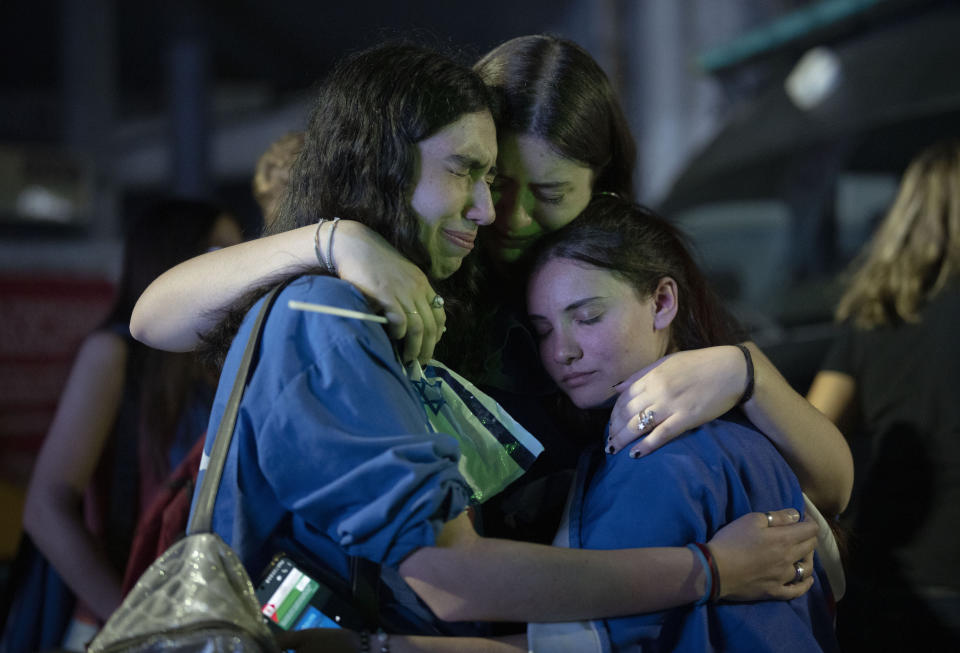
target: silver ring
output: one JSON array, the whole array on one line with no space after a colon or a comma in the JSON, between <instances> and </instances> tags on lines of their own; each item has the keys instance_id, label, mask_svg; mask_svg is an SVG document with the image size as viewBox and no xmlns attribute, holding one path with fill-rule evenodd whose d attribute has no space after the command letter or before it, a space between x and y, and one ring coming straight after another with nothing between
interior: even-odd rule
<instances>
[{"instance_id":1,"label":"silver ring","mask_svg":"<svg viewBox=\"0 0 960 653\"><path fill-rule=\"evenodd\" d=\"M804 578L805 569L801 561L794 562L795 576L791 583L791 584L800 583Z\"/></svg>"},{"instance_id":2,"label":"silver ring","mask_svg":"<svg viewBox=\"0 0 960 653\"><path fill-rule=\"evenodd\" d=\"M763 514L765 515L767 522L767 526L772 528L774 520L772 513L768 511Z\"/></svg>"},{"instance_id":3,"label":"silver ring","mask_svg":"<svg viewBox=\"0 0 960 653\"><path fill-rule=\"evenodd\" d=\"M637 414L638 422L637 427L638 433L642 434L655 422L655 415L654 411L648 408Z\"/></svg>"},{"instance_id":4,"label":"silver ring","mask_svg":"<svg viewBox=\"0 0 960 653\"><path fill-rule=\"evenodd\" d=\"M443 298L439 294L435 294L430 303L431 307L436 309L443 308L445 302Z\"/></svg>"}]
</instances>

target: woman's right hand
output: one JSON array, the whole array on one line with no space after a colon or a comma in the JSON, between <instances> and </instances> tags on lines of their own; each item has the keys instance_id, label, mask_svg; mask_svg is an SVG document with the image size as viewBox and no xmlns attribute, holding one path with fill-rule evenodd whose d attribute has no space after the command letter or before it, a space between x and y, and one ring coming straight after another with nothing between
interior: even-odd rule
<instances>
[{"instance_id":1,"label":"woman's right hand","mask_svg":"<svg viewBox=\"0 0 960 653\"><path fill-rule=\"evenodd\" d=\"M716 563L721 585L720 598L731 601L744 601L774 599L791 599L802 595L812 587L813 552L817 541L818 526L813 522L798 522L799 514L794 508L769 512L770 518L764 513L750 513L735 520L718 531L712 539L707 543ZM806 571L802 581L794 583L797 561Z\"/></svg>"},{"instance_id":2,"label":"woman's right hand","mask_svg":"<svg viewBox=\"0 0 960 653\"><path fill-rule=\"evenodd\" d=\"M388 330L391 338L403 341L401 356L405 363L417 359L424 363L432 358L434 349L445 328L446 315L443 309L430 305L437 295L423 271L400 254L383 237L359 222L341 220L337 227L333 255L340 278L352 284L362 292L376 309L382 312L389 321ZM328 226L320 236L325 240L329 233Z\"/></svg>"}]
</instances>

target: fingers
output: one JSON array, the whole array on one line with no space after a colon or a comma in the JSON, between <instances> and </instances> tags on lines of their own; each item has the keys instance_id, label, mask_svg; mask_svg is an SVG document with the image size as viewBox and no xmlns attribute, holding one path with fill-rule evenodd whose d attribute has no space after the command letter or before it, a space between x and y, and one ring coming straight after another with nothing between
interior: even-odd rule
<instances>
[{"instance_id":1,"label":"fingers","mask_svg":"<svg viewBox=\"0 0 960 653\"><path fill-rule=\"evenodd\" d=\"M403 336L402 356L404 363L416 359L425 364L433 357L434 350L445 329L446 315L442 305L437 305L433 300L437 295L431 291L429 299L419 295L414 301L412 306L403 310L405 318L405 332Z\"/></svg>"},{"instance_id":2,"label":"fingers","mask_svg":"<svg viewBox=\"0 0 960 653\"><path fill-rule=\"evenodd\" d=\"M646 455L652 452L671 441L685 431L679 420L676 416L671 416L655 427L646 436L642 436L639 442L630 449L629 455L634 458L638 458Z\"/></svg>"},{"instance_id":3,"label":"fingers","mask_svg":"<svg viewBox=\"0 0 960 653\"><path fill-rule=\"evenodd\" d=\"M790 508L767 512L763 514L768 526L784 526L797 523L800 517L799 512L795 509Z\"/></svg>"},{"instance_id":4,"label":"fingers","mask_svg":"<svg viewBox=\"0 0 960 653\"><path fill-rule=\"evenodd\" d=\"M424 331L424 326L423 319L416 308L404 310L406 318L406 329L403 337L402 344L401 356L404 363L417 359L420 353Z\"/></svg>"}]
</instances>

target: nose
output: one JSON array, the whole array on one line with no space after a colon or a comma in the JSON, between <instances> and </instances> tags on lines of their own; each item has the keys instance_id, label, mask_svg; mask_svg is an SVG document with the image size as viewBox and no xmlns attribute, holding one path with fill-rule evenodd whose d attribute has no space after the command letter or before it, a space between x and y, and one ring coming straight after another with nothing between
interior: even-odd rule
<instances>
[{"instance_id":1,"label":"nose","mask_svg":"<svg viewBox=\"0 0 960 653\"><path fill-rule=\"evenodd\" d=\"M485 226L493 223L495 217L495 213L490 188L485 180L480 179L474 187L471 199L471 204L466 213L466 217L480 226Z\"/></svg>"},{"instance_id":2,"label":"nose","mask_svg":"<svg viewBox=\"0 0 960 653\"><path fill-rule=\"evenodd\" d=\"M566 329L562 329L554 332L553 353L552 353L554 362L561 365L568 365L581 358L583 353L576 340L568 333Z\"/></svg>"},{"instance_id":3,"label":"nose","mask_svg":"<svg viewBox=\"0 0 960 653\"><path fill-rule=\"evenodd\" d=\"M532 219L525 206L522 194L517 191L508 195L504 194L497 206L498 210L497 216L498 221L503 224L498 224L497 229L505 233L512 233L521 231L532 223Z\"/></svg>"}]
</instances>

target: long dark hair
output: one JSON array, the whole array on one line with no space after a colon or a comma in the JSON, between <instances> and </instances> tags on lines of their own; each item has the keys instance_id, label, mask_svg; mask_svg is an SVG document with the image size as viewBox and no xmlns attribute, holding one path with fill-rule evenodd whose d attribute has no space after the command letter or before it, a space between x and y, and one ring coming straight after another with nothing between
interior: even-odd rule
<instances>
[{"instance_id":1,"label":"long dark hair","mask_svg":"<svg viewBox=\"0 0 960 653\"><path fill-rule=\"evenodd\" d=\"M675 280L678 290L679 310L671 325L670 351L685 350L736 343L741 335L735 321L719 302L692 256L682 233L648 208L613 197L602 196L594 199L582 213L568 225L542 238L533 248L526 263L530 274L553 259L561 258L579 261L593 267L609 271L633 287L641 297L651 297L662 277L669 277Z\"/></svg>"},{"instance_id":2,"label":"long dark hair","mask_svg":"<svg viewBox=\"0 0 960 653\"><path fill-rule=\"evenodd\" d=\"M467 114L494 109L489 91L476 73L448 56L417 45L396 42L380 45L347 57L338 63L321 84L305 135L304 145L291 170L290 181L278 215L267 233L277 233L315 223L319 217L339 216L364 223L389 241L400 253L428 272L430 268L429 255L420 241L420 221L409 204L417 173L416 144ZM475 283L472 257L467 257L460 271L450 280L432 282L446 300L449 331L442 341L448 351L462 344L454 342L466 323ZM205 339L223 354L249 306L266 291L266 287L252 290L213 334ZM292 275L285 275L271 280L269 287Z\"/></svg>"},{"instance_id":3,"label":"long dark hair","mask_svg":"<svg viewBox=\"0 0 960 653\"><path fill-rule=\"evenodd\" d=\"M131 222L125 234L122 270L113 304L102 328L128 325L134 304L150 282L168 269L207 250L214 225L219 218L230 215L215 204L194 200L173 198L160 201L150 206ZM147 347L131 339L128 369L136 378L127 379L128 384L139 384L139 404L140 436L145 456L159 475L167 471L167 451L175 435L179 419L189 399L202 383L209 385L212 374L191 355L164 352Z\"/></svg>"},{"instance_id":4,"label":"long dark hair","mask_svg":"<svg viewBox=\"0 0 960 653\"><path fill-rule=\"evenodd\" d=\"M589 53L572 41L547 35L528 35L509 40L488 53L474 67L484 80L497 94L501 107L498 129L539 137L549 142L561 156L586 164L596 172L594 191L616 193L625 198L633 198L633 179L636 162L636 146L619 101L607 76Z\"/></svg>"}]
</instances>

